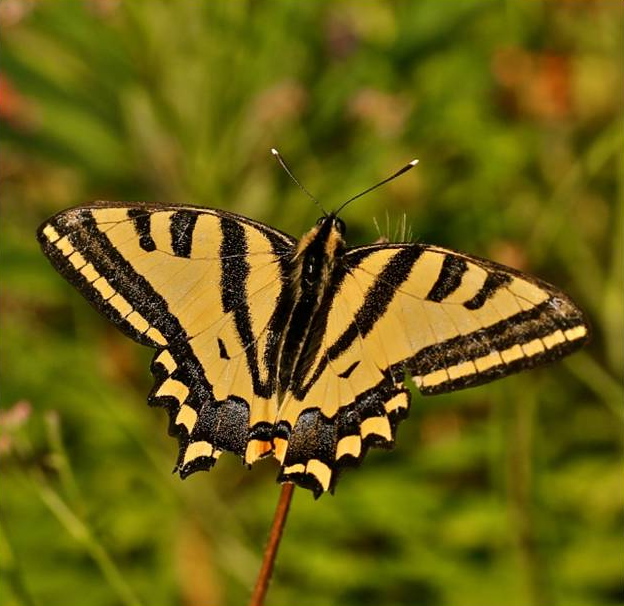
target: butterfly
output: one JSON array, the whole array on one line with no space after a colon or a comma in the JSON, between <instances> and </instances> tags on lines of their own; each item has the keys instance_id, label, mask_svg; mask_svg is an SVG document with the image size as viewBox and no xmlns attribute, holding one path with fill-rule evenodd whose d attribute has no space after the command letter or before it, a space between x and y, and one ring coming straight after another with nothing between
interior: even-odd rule
<instances>
[{"instance_id":1,"label":"butterfly","mask_svg":"<svg viewBox=\"0 0 624 606\"><path fill-rule=\"evenodd\" d=\"M300 241L268 225L231 212L201 207L145 203L99 202L63 211L47 221L38 230L39 243L54 267L120 330L140 344L156 349L151 368L156 381L147 402L168 410L171 434L179 438L179 455L175 469L183 479L195 471L210 469L223 451L236 452L247 466L272 454L280 464L279 480L310 489L316 497L334 489L342 468L359 465L369 447L392 447L399 422L406 417L411 399L405 376L410 375L421 394L439 394L476 385L560 358L581 347L588 340L588 326L581 311L568 296L547 283L494 262L440 247L418 243L379 243L347 248L344 222L334 213L325 213Z\"/></svg>"}]
</instances>

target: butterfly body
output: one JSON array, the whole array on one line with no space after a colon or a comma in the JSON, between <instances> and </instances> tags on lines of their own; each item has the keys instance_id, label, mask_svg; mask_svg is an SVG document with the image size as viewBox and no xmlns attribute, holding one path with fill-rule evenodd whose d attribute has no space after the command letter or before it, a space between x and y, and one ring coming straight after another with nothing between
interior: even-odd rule
<instances>
[{"instance_id":1,"label":"butterfly body","mask_svg":"<svg viewBox=\"0 0 624 606\"><path fill-rule=\"evenodd\" d=\"M148 402L168 409L171 433L179 437L180 451L176 469L183 478L200 469L209 469L223 451L235 452L249 466L263 456L274 455L281 465L279 480L294 482L313 491L316 496L334 488L341 468L359 463L370 446L392 447L399 421L406 416L411 396L403 381L409 372L422 394L434 394L475 385L561 357L583 345L589 333L583 315L567 296L546 283L488 261L442 248L415 243L377 244L352 248L346 247L344 222L332 214L322 218L299 241L271 227L233 213L199 207L105 202L63 211L42 225L37 237L54 266L87 297L94 306L134 340L157 350L151 368L156 380Z\"/></svg>"},{"instance_id":2,"label":"butterfly body","mask_svg":"<svg viewBox=\"0 0 624 606\"><path fill-rule=\"evenodd\" d=\"M295 385L313 352L318 349L324 329L322 313L318 313L328 289L336 280L335 272L340 271L345 245L343 238L344 225L331 215L319 221L308 233L304 235L293 250L290 266L288 290L292 296L290 304L290 314L285 323L284 338L279 363L279 397L283 396L290 387Z\"/></svg>"}]
</instances>

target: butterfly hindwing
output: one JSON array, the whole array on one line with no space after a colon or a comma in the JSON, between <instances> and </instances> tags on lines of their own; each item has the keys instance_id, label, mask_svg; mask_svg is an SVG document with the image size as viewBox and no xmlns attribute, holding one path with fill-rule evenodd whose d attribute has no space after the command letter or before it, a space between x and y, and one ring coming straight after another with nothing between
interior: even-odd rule
<instances>
[{"instance_id":1,"label":"butterfly hindwing","mask_svg":"<svg viewBox=\"0 0 624 606\"><path fill-rule=\"evenodd\" d=\"M209 468L223 449L239 453L248 464L271 451L271 432L277 407L275 391L276 363L284 307L289 306L286 293L287 263L294 241L287 235L237 215L203 208L106 203L64 211L43 225L39 232L40 244L57 269L89 299L94 306L137 342L158 348L151 367L156 381L149 400L152 405L165 405L171 418L171 431L180 438L180 455L177 467L183 477L196 470Z\"/></svg>"}]
</instances>

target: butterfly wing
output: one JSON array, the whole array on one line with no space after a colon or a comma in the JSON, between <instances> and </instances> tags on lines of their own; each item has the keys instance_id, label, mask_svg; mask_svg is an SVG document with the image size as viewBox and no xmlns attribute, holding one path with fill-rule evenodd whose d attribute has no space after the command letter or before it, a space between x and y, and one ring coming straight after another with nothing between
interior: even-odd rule
<instances>
[{"instance_id":1,"label":"butterfly wing","mask_svg":"<svg viewBox=\"0 0 624 606\"><path fill-rule=\"evenodd\" d=\"M386 312L359 324L362 332L381 343L382 335L392 335L391 373L399 377L405 368L413 377L420 391L426 395L442 393L485 383L503 376L555 360L581 347L588 339L588 326L583 314L567 295L545 282L499 264L439 247L412 244L381 248L365 247L353 251L350 256L357 264L353 271L356 279L366 274L373 283L365 298L377 291L385 291ZM384 269L375 271L380 261ZM359 264L356 258L366 255Z\"/></svg>"},{"instance_id":2,"label":"butterfly wing","mask_svg":"<svg viewBox=\"0 0 624 606\"><path fill-rule=\"evenodd\" d=\"M197 469L209 469L223 450L236 452L249 464L272 450L272 432L276 409L276 364L283 316L290 306L287 285L287 261L296 242L285 234L235 214L203 208L105 202L64 211L40 226L38 237L44 251L56 268L103 314L134 340L158 350L151 366L156 381L149 398L150 404L166 406L170 417L170 432L179 437L180 451L177 469L183 478Z\"/></svg>"},{"instance_id":3,"label":"butterfly wing","mask_svg":"<svg viewBox=\"0 0 624 606\"><path fill-rule=\"evenodd\" d=\"M479 384L559 358L579 348L588 338L588 329L582 313L566 295L545 283L495 263L438 247L415 244L379 245L349 249L335 288L324 307L326 329L322 343L304 379L287 394L279 413L277 426L286 441L276 440L276 456L284 463L282 478L307 485L317 494L334 487L341 466L359 463L369 445L392 446L398 421L406 415L410 395L404 385L405 372L410 373L422 394L441 393Z\"/></svg>"}]
</instances>

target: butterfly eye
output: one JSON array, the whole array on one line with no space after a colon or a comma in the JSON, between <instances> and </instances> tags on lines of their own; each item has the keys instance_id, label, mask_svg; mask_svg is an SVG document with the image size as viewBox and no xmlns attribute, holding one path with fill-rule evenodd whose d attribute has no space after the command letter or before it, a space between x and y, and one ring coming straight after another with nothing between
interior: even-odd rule
<instances>
[{"instance_id":1,"label":"butterfly eye","mask_svg":"<svg viewBox=\"0 0 624 606\"><path fill-rule=\"evenodd\" d=\"M316 225L320 225L319 226L324 223L325 219L325 217L321 217L317 220Z\"/></svg>"},{"instance_id":2,"label":"butterfly eye","mask_svg":"<svg viewBox=\"0 0 624 606\"><path fill-rule=\"evenodd\" d=\"M334 221L334 225L335 227L341 235L345 235L346 231L346 225L343 220L339 218L335 218Z\"/></svg>"}]
</instances>

